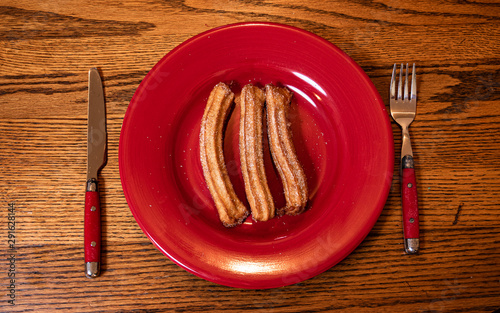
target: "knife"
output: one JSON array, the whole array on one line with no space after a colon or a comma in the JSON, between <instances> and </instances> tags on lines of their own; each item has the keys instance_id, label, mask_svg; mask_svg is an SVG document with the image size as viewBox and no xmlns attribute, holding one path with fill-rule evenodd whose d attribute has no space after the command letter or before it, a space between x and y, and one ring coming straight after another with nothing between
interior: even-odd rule
<instances>
[{"instance_id":1,"label":"knife","mask_svg":"<svg viewBox=\"0 0 500 313\"><path fill-rule=\"evenodd\" d=\"M104 97L102 83L98 70L92 67L89 71L88 104L87 154L87 174L84 221L84 243L85 265L85 273L88 278L94 278L100 275L101 235L100 200L98 186L98 172L104 165L106 161L106 146L107 136L106 132L105 109Z\"/></svg>"}]
</instances>

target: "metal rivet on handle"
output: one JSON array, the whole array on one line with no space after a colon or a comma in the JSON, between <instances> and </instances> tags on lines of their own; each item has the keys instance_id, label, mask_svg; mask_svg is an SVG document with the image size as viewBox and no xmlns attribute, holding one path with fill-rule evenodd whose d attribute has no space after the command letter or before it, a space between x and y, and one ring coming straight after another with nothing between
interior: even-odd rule
<instances>
[{"instance_id":1,"label":"metal rivet on handle","mask_svg":"<svg viewBox=\"0 0 500 313\"><path fill-rule=\"evenodd\" d=\"M414 218L410 218L409 221L410 223L414 223Z\"/></svg>"},{"instance_id":2,"label":"metal rivet on handle","mask_svg":"<svg viewBox=\"0 0 500 313\"><path fill-rule=\"evenodd\" d=\"M94 206L92 206L91 209L92 213L94 211L96 211L96 207Z\"/></svg>"},{"instance_id":3,"label":"metal rivet on handle","mask_svg":"<svg viewBox=\"0 0 500 313\"><path fill-rule=\"evenodd\" d=\"M407 184L408 188L412 188L413 184L412 186L412 183L408 183L408 186Z\"/></svg>"},{"instance_id":4,"label":"metal rivet on handle","mask_svg":"<svg viewBox=\"0 0 500 313\"><path fill-rule=\"evenodd\" d=\"M92 247L95 247L96 246L96 242L94 241L92 241L91 244Z\"/></svg>"}]
</instances>

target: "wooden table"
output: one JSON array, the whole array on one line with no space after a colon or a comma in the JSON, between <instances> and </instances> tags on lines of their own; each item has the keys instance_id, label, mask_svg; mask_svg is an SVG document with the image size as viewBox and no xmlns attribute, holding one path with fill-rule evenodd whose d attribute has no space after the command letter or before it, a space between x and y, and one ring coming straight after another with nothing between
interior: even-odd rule
<instances>
[{"instance_id":1,"label":"wooden table","mask_svg":"<svg viewBox=\"0 0 500 313\"><path fill-rule=\"evenodd\" d=\"M457 2L411 1L221 1L81 1L45 1L3 0L0 7L0 192L0 252L0 312L54 311L61 308L63 312L120 311L212 311L219 310L281 312L323 311L364 312L491 312L500 308L500 119L500 9L498 1ZM419 103L417 117L410 130L415 154L421 219L422 249L419 255L405 255L403 251L399 178L396 170L387 202L378 222L363 243L341 263L314 278L291 286L267 290L245 290L216 285L186 272L158 251L140 229L129 210L121 186L118 165L118 148L121 125L131 97L145 75L162 56L190 37L217 26L243 21L271 21L296 26L320 35L345 51L366 71L387 104L392 65L396 62L417 62L418 68ZM86 170L87 70L94 66L100 67L103 78L107 104L108 162L101 174L103 247L103 273L98 279L89 280L83 274L83 195ZM393 123L396 151L394 161L397 169L401 136L398 126ZM15 241L9 241L9 221L15 221Z\"/></svg>"}]
</instances>

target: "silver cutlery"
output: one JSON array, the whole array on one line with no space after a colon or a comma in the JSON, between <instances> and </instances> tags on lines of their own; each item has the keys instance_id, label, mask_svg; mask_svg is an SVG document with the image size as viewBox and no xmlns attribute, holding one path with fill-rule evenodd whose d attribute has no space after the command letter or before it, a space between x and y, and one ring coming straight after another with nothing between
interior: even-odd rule
<instances>
[{"instance_id":1,"label":"silver cutlery","mask_svg":"<svg viewBox=\"0 0 500 313\"><path fill-rule=\"evenodd\" d=\"M105 106L102 82L98 70L92 67L89 71L88 108L87 155L87 177L85 203L84 230L84 241L85 271L87 278L93 278L99 276L100 272L101 238L101 232L100 199L98 187L98 172L104 165L106 161L106 143L107 139L105 113Z\"/></svg>"},{"instance_id":2,"label":"silver cutlery","mask_svg":"<svg viewBox=\"0 0 500 313\"><path fill-rule=\"evenodd\" d=\"M403 225L404 243L406 253L411 254L418 253L420 244L419 235L419 218L417 193L413 154L410 140L409 127L416 115L416 96L417 90L415 64L413 64L411 80L411 86L410 95L408 86L409 68L407 63L404 77L403 78L404 67L402 63L399 72L399 81L397 78L397 65L394 64L390 86L390 108L391 114L396 123L400 125L402 132L401 167L400 166Z\"/></svg>"}]
</instances>

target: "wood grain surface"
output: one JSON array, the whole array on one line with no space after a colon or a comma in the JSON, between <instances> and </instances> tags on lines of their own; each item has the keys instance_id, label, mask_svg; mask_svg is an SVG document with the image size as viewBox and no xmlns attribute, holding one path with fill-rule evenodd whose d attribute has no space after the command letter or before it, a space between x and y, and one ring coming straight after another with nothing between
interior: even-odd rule
<instances>
[{"instance_id":1,"label":"wood grain surface","mask_svg":"<svg viewBox=\"0 0 500 313\"><path fill-rule=\"evenodd\" d=\"M254 311L275 312L492 312L500 308L500 90L500 2L493 0L463 1L381 1L239 0L63 1L1 0L0 5L0 178L0 312L141 312ZM118 150L120 130L130 99L143 78L161 57L190 37L214 27L243 21L270 21L296 26L315 33L335 44L353 58L370 77L386 104L392 65L397 62L416 62L418 67L418 114L410 129L415 157L421 220L422 247L421 254L410 256L403 253L399 176L395 170L390 194L381 216L370 234L356 250L339 264L322 274L298 284L269 290L244 290L221 286L194 276L173 263L152 245L133 218L122 191L118 167ZM103 270L101 277L92 281L83 275L83 212L86 172L87 70L98 66L103 78L107 109L108 161L100 176L102 202ZM397 169L401 134L397 125L392 122L396 151L394 161ZM9 233L9 222L15 219L15 230ZM15 242L9 242L9 234L15 234Z\"/></svg>"}]
</instances>

